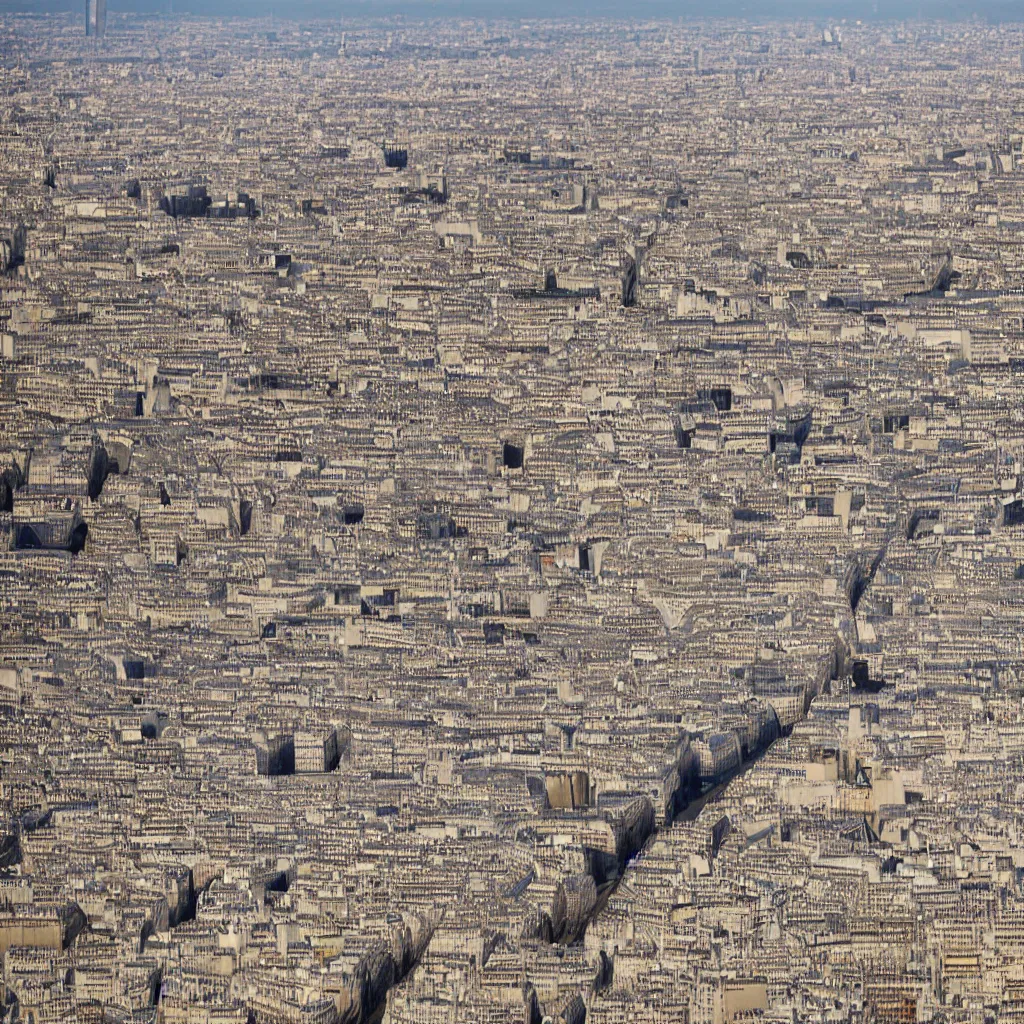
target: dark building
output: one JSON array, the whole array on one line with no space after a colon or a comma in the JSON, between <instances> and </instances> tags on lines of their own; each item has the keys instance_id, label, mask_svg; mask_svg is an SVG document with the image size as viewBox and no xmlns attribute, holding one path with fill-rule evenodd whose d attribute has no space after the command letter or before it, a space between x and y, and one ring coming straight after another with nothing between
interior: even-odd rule
<instances>
[{"instance_id":1,"label":"dark building","mask_svg":"<svg viewBox=\"0 0 1024 1024\"><path fill-rule=\"evenodd\" d=\"M511 469L522 469L524 461L524 447L505 441L503 445L502 458L504 466Z\"/></svg>"},{"instance_id":2,"label":"dark building","mask_svg":"<svg viewBox=\"0 0 1024 1024\"><path fill-rule=\"evenodd\" d=\"M105 35L106 21L106 0L86 0L85 13L85 20L86 36L93 36L101 38Z\"/></svg>"},{"instance_id":3,"label":"dark building","mask_svg":"<svg viewBox=\"0 0 1024 1024\"><path fill-rule=\"evenodd\" d=\"M627 256L622 279L622 306L631 308L637 304L638 282L638 265L633 257Z\"/></svg>"},{"instance_id":4,"label":"dark building","mask_svg":"<svg viewBox=\"0 0 1024 1024\"><path fill-rule=\"evenodd\" d=\"M732 397L731 387L724 385L698 390L697 397L699 402L711 402L719 412L731 411Z\"/></svg>"},{"instance_id":5,"label":"dark building","mask_svg":"<svg viewBox=\"0 0 1024 1024\"><path fill-rule=\"evenodd\" d=\"M255 199L244 192L216 198L210 196L205 186L191 185L184 196L167 194L161 198L159 206L162 211L173 218L200 218L235 219L240 218L255 219L259 214Z\"/></svg>"},{"instance_id":6,"label":"dark building","mask_svg":"<svg viewBox=\"0 0 1024 1024\"><path fill-rule=\"evenodd\" d=\"M390 144L384 144L383 149L383 153L386 167L397 169L404 169L408 163L408 151L405 147L400 147Z\"/></svg>"},{"instance_id":7,"label":"dark building","mask_svg":"<svg viewBox=\"0 0 1024 1024\"><path fill-rule=\"evenodd\" d=\"M1024 502L1020 499L1016 499L1003 504L1003 525L1008 526L1016 526L1024 524Z\"/></svg>"},{"instance_id":8,"label":"dark building","mask_svg":"<svg viewBox=\"0 0 1024 1024\"><path fill-rule=\"evenodd\" d=\"M290 735L280 735L274 737L270 737L264 742L255 742L257 774L263 776L291 775L295 769L295 748L294 737Z\"/></svg>"},{"instance_id":9,"label":"dark building","mask_svg":"<svg viewBox=\"0 0 1024 1024\"><path fill-rule=\"evenodd\" d=\"M16 268L23 265L25 260L26 238L26 228L20 225L6 237L0 238L0 273L17 270Z\"/></svg>"}]
</instances>

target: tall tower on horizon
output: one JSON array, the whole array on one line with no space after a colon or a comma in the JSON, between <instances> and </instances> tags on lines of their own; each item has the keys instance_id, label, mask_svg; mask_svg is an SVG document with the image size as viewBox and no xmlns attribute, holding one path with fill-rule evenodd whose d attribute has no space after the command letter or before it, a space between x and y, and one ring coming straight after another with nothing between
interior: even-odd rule
<instances>
[{"instance_id":1,"label":"tall tower on horizon","mask_svg":"<svg viewBox=\"0 0 1024 1024\"><path fill-rule=\"evenodd\" d=\"M102 38L105 34L106 20L106 0L85 0L85 20L86 36L93 36Z\"/></svg>"}]
</instances>

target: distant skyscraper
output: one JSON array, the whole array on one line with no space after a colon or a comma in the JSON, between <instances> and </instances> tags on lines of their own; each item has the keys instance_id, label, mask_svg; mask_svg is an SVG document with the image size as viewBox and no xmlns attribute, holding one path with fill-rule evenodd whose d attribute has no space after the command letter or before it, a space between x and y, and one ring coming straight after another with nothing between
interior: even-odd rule
<instances>
[{"instance_id":1,"label":"distant skyscraper","mask_svg":"<svg viewBox=\"0 0 1024 1024\"><path fill-rule=\"evenodd\" d=\"M85 8L86 20L86 35L100 37L105 36L106 12L106 0L86 0Z\"/></svg>"}]
</instances>

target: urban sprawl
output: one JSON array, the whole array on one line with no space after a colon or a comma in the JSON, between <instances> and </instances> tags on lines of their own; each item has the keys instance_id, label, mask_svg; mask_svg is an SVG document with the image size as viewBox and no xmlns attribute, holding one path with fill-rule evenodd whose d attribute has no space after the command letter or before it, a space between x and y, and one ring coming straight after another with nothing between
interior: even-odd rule
<instances>
[{"instance_id":1,"label":"urban sprawl","mask_svg":"<svg viewBox=\"0 0 1024 1024\"><path fill-rule=\"evenodd\" d=\"M1024 1008L1024 26L934 22L266 21L119 15L90 0L83 15L0 15L0 1001L3 1021L132 1024L727 1024L1022 1024Z\"/></svg>"}]
</instances>

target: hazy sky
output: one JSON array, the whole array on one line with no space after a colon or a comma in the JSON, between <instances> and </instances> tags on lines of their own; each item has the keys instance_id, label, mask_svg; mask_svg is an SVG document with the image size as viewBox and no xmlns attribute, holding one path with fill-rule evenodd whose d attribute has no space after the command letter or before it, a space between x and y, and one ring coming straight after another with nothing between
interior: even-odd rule
<instances>
[{"instance_id":1,"label":"hazy sky","mask_svg":"<svg viewBox=\"0 0 1024 1024\"><path fill-rule=\"evenodd\" d=\"M651 16L700 18L711 12L716 16L742 16L757 20L774 17L857 18L868 20L981 17L987 20L1024 22L1024 0L766 0L718 0L710 5L704 0L561 0L556 5L547 0L359 0L221 0L108 0L109 11L167 12L173 2L174 13L187 12L224 16L269 15L285 18L339 17L347 14L361 16L405 14L415 18L464 15L503 18L563 16L577 18L591 14L602 16L643 17ZM85 0L0 0L0 11L35 12L79 11Z\"/></svg>"}]
</instances>

